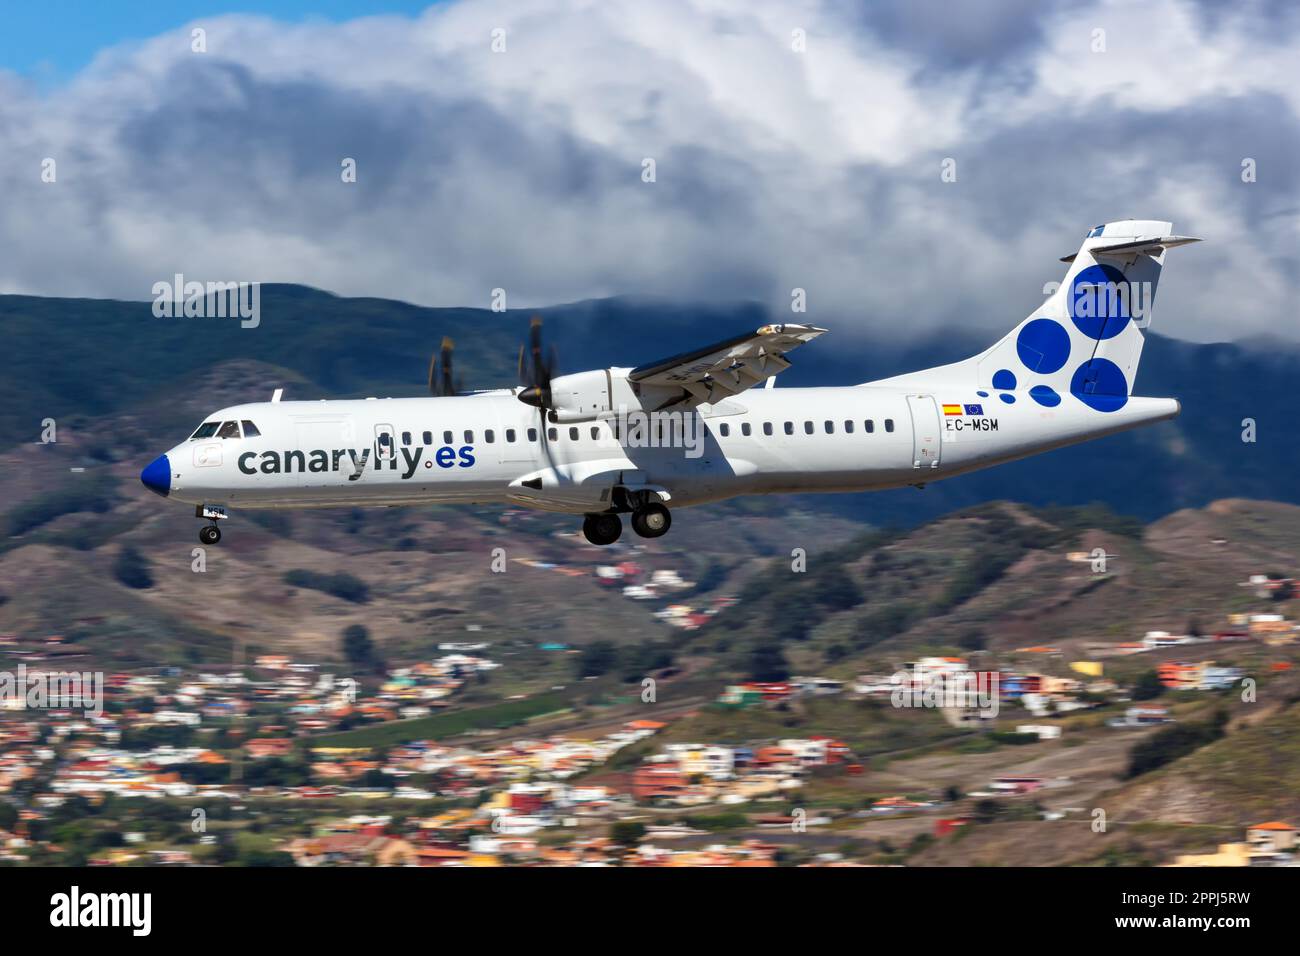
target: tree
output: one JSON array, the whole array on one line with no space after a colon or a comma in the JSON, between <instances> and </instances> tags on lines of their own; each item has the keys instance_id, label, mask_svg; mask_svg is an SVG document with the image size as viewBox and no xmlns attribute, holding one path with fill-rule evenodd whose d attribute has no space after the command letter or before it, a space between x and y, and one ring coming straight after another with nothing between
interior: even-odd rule
<instances>
[{"instance_id":1,"label":"tree","mask_svg":"<svg viewBox=\"0 0 1300 956\"><path fill-rule=\"evenodd\" d=\"M378 661L375 645L364 625L354 624L349 626L343 631L342 648L345 659L355 667L360 668L374 667Z\"/></svg>"},{"instance_id":2,"label":"tree","mask_svg":"<svg viewBox=\"0 0 1300 956\"><path fill-rule=\"evenodd\" d=\"M752 680L764 682L777 682L786 680L789 676L789 666L779 643L762 642L754 645L749 652L748 669Z\"/></svg>"},{"instance_id":3,"label":"tree","mask_svg":"<svg viewBox=\"0 0 1300 956\"><path fill-rule=\"evenodd\" d=\"M633 847L643 838L646 832L646 826L638 821L620 821L613 822L610 829L610 839L616 844L627 847Z\"/></svg>"},{"instance_id":4,"label":"tree","mask_svg":"<svg viewBox=\"0 0 1300 956\"><path fill-rule=\"evenodd\" d=\"M607 673L615 666L618 659L618 652L613 642L606 640L599 640L584 646L578 660L578 677L582 678L590 676L598 677Z\"/></svg>"},{"instance_id":5,"label":"tree","mask_svg":"<svg viewBox=\"0 0 1300 956\"><path fill-rule=\"evenodd\" d=\"M120 549L113 565L113 573L117 580L126 586L135 589L147 589L153 587L154 581L149 564L142 554L133 545L127 544Z\"/></svg>"},{"instance_id":6,"label":"tree","mask_svg":"<svg viewBox=\"0 0 1300 956\"><path fill-rule=\"evenodd\" d=\"M862 591L841 565L829 565L817 578L815 582L817 591L816 598L819 603L833 611L847 610L862 603Z\"/></svg>"},{"instance_id":7,"label":"tree","mask_svg":"<svg viewBox=\"0 0 1300 956\"><path fill-rule=\"evenodd\" d=\"M1148 700L1160 696L1166 689L1155 670L1149 670L1140 675L1135 682L1131 695L1134 700Z\"/></svg>"}]
</instances>

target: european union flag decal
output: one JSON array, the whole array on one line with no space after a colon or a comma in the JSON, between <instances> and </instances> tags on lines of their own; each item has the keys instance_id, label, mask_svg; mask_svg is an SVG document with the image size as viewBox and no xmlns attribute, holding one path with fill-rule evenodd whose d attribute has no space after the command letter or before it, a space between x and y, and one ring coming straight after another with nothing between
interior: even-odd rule
<instances>
[{"instance_id":1,"label":"european union flag decal","mask_svg":"<svg viewBox=\"0 0 1300 956\"><path fill-rule=\"evenodd\" d=\"M980 416L984 414L981 404L965 404L965 411L967 415Z\"/></svg>"}]
</instances>

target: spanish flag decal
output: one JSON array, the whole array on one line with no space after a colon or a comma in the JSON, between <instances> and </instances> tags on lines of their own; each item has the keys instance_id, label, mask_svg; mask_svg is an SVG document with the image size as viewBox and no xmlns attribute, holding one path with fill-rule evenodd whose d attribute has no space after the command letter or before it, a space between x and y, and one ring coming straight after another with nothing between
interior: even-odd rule
<instances>
[{"instance_id":1,"label":"spanish flag decal","mask_svg":"<svg viewBox=\"0 0 1300 956\"><path fill-rule=\"evenodd\" d=\"M943 406L943 414L947 416L952 415L958 416L962 415L962 406L959 404L947 404L946 402Z\"/></svg>"}]
</instances>

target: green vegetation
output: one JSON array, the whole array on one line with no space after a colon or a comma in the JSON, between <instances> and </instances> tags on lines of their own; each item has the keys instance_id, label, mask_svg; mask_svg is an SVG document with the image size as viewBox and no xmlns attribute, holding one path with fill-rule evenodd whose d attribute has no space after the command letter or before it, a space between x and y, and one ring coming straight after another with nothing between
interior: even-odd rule
<instances>
[{"instance_id":1,"label":"green vegetation","mask_svg":"<svg viewBox=\"0 0 1300 956\"><path fill-rule=\"evenodd\" d=\"M553 692L483 707L463 709L411 720L391 721L309 739L312 746L340 747L368 747L387 746L420 739L441 739L477 729L504 729L541 715L561 711L570 704L563 692Z\"/></svg>"},{"instance_id":2,"label":"green vegetation","mask_svg":"<svg viewBox=\"0 0 1300 956\"><path fill-rule=\"evenodd\" d=\"M745 828L751 825L748 817L744 813L736 812L727 812L712 814L690 815L683 817L681 822L691 828L714 832Z\"/></svg>"},{"instance_id":3,"label":"green vegetation","mask_svg":"<svg viewBox=\"0 0 1300 956\"><path fill-rule=\"evenodd\" d=\"M344 630L342 640L342 649L345 659L353 666L363 670L375 669L382 665L375 645L364 625L354 623Z\"/></svg>"},{"instance_id":4,"label":"green vegetation","mask_svg":"<svg viewBox=\"0 0 1300 956\"><path fill-rule=\"evenodd\" d=\"M1153 699L1163 694L1166 689L1155 670L1151 669L1144 672L1138 677L1134 683L1131 695L1135 701L1140 701Z\"/></svg>"},{"instance_id":5,"label":"green vegetation","mask_svg":"<svg viewBox=\"0 0 1300 956\"><path fill-rule=\"evenodd\" d=\"M147 589L152 587L154 583L151 567L148 562L135 546L127 544L120 549L113 565L113 573L116 579L124 585L134 589Z\"/></svg>"},{"instance_id":6,"label":"green vegetation","mask_svg":"<svg viewBox=\"0 0 1300 956\"><path fill-rule=\"evenodd\" d=\"M612 641L604 640L598 640L590 643L583 647L577 661L577 677L582 678L590 676L603 676L614 668L618 658L618 649Z\"/></svg>"},{"instance_id":7,"label":"green vegetation","mask_svg":"<svg viewBox=\"0 0 1300 956\"><path fill-rule=\"evenodd\" d=\"M763 682L778 682L786 680L790 675L790 668L779 643L767 641L754 644L749 651L746 670L752 680Z\"/></svg>"},{"instance_id":8,"label":"green vegetation","mask_svg":"<svg viewBox=\"0 0 1300 956\"><path fill-rule=\"evenodd\" d=\"M1227 711L1217 710L1210 720L1197 723L1179 724L1165 728L1133 747L1125 777L1130 779L1157 769L1223 737L1228 719Z\"/></svg>"},{"instance_id":9,"label":"green vegetation","mask_svg":"<svg viewBox=\"0 0 1300 956\"><path fill-rule=\"evenodd\" d=\"M10 509L3 519L3 535L11 537L22 535L67 514L86 512L101 514L108 512L117 501L117 482L110 475L84 474L73 478L69 484L42 494Z\"/></svg>"},{"instance_id":10,"label":"green vegetation","mask_svg":"<svg viewBox=\"0 0 1300 956\"><path fill-rule=\"evenodd\" d=\"M614 843L627 847L635 847L646 834L646 827L642 822L619 820L610 826L609 836Z\"/></svg>"},{"instance_id":11,"label":"green vegetation","mask_svg":"<svg viewBox=\"0 0 1300 956\"><path fill-rule=\"evenodd\" d=\"M346 572L330 573L317 572L306 569L292 569L284 573L283 580L294 587L317 590L349 602L361 604L367 603L370 599L369 588L365 582Z\"/></svg>"}]
</instances>

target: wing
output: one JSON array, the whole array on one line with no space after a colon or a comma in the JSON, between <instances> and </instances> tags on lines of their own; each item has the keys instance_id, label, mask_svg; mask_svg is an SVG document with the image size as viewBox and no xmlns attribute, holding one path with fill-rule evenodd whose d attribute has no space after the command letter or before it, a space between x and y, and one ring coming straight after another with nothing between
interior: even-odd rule
<instances>
[{"instance_id":1,"label":"wing","mask_svg":"<svg viewBox=\"0 0 1300 956\"><path fill-rule=\"evenodd\" d=\"M743 391L789 367L791 363L783 356L792 349L821 335L826 329L811 326L788 324L772 324L728 340L632 369L628 374L628 380L638 385L682 388L699 402L716 402Z\"/></svg>"}]
</instances>

